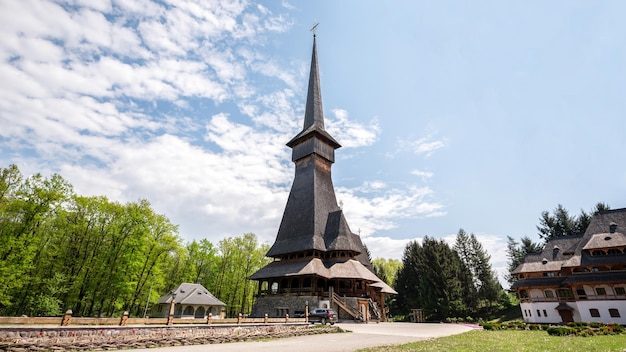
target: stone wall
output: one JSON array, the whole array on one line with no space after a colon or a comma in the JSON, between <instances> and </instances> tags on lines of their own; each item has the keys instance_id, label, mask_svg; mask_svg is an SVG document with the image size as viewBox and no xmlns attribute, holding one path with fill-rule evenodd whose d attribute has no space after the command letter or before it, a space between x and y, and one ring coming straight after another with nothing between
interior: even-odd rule
<instances>
[{"instance_id":1,"label":"stone wall","mask_svg":"<svg viewBox=\"0 0 626 352\"><path fill-rule=\"evenodd\" d=\"M218 343L304 335L322 333L337 332L331 329L310 329L307 323L284 324L264 324L241 326L216 326L148 327L143 326L131 327L7 327L0 328L0 351L51 350L77 350L147 348L152 347Z\"/></svg>"},{"instance_id":2,"label":"stone wall","mask_svg":"<svg viewBox=\"0 0 626 352\"><path fill-rule=\"evenodd\" d=\"M258 297L254 305L250 317L262 317L266 314L270 317L284 317L285 311L292 317L297 309L304 311L308 301L309 310L311 310L318 307L319 300L319 296L292 296L270 295Z\"/></svg>"}]
</instances>

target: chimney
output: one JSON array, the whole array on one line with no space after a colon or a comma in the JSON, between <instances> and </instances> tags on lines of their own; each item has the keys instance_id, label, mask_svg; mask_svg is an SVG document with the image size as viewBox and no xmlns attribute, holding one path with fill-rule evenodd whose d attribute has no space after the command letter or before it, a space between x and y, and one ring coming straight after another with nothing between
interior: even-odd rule
<instances>
[{"instance_id":1,"label":"chimney","mask_svg":"<svg viewBox=\"0 0 626 352\"><path fill-rule=\"evenodd\" d=\"M610 233L614 233L616 232L617 224L613 222L611 222L609 228L610 226Z\"/></svg>"}]
</instances>

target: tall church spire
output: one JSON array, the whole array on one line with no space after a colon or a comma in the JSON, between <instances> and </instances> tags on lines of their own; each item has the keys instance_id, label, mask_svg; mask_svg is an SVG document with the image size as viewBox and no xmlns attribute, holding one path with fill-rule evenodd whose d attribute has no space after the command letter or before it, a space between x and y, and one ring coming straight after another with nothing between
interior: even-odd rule
<instances>
[{"instance_id":1,"label":"tall church spire","mask_svg":"<svg viewBox=\"0 0 626 352\"><path fill-rule=\"evenodd\" d=\"M331 162L334 162L334 150L342 147L332 136L325 131L324 124L324 118L322 104L320 77L319 71L316 41L316 35L314 34L313 46L306 104L303 130L290 141L286 144L293 149L292 160L295 161L312 153L316 153L324 157ZM319 146L318 142L315 146L311 143L303 143L315 135L319 141L322 141L325 146L324 150L312 147Z\"/></svg>"},{"instance_id":2,"label":"tall church spire","mask_svg":"<svg viewBox=\"0 0 626 352\"><path fill-rule=\"evenodd\" d=\"M316 35L314 34L313 48L312 53L310 72L307 97L305 115L303 130L306 130L316 124L319 128L324 129L324 119L322 105L321 87L317 54L316 41Z\"/></svg>"},{"instance_id":3,"label":"tall church spire","mask_svg":"<svg viewBox=\"0 0 626 352\"><path fill-rule=\"evenodd\" d=\"M303 130L286 144L292 149L292 160L296 165L295 176L279 229L276 241L267 255L275 257L289 253L311 250L327 251L342 250L358 253L363 252L362 244L356 235L352 234L336 199L331 177L331 167L335 160L334 151L341 146L324 128L319 70L315 34L314 36L313 47Z\"/></svg>"}]
</instances>

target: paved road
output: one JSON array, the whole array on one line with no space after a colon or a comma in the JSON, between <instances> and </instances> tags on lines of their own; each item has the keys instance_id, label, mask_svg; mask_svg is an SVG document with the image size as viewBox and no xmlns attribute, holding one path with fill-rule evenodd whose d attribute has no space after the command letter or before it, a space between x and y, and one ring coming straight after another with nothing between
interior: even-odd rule
<instances>
[{"instance_id":1,"label":"paved road","mask_svg":"<svg viewBox=\"0 0 626 352\"><path fill-rule=\"evenodd\" d=\"M352 333L322 334L269 340L265 341L238 342L234 343L201 345L141 349L133 350L133 352L201 352L210 351L231 352L245 351L262 352L291 351L304 352L318 352L322 350L326 352L350 352L363 348L387 345L397 345L432 338L457 334L469 331L471 327L455 324L429 324L401 323L396 322L392 323L367 324L349 323L342 323L336 324L346 330L352 331Z\"/></svg>"}]
</instances>

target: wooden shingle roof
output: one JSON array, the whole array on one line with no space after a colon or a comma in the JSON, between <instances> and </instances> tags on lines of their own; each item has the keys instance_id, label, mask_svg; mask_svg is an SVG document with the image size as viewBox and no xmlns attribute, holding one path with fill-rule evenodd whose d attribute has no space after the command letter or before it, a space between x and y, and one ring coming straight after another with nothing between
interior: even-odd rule
<instances>
[{"instance_id":1,"label":"wooden shingle roof","mask_svg":"<svg viewBox=\"0 0 626 352\"><path fill-rule=\"evenodd\" d=\"M583 236L576 236L557 237L547 241L542 252L526 255L522 263L512 272L513 274L537 272L556 271L566 267L591 266L601 264L626 263L626 254L620 254L596 256L590 255L588 251L595 249L605 249L626 246L626 236L622 233L626 232L626 207L621 209L609 210L594 214Z\"/></svg>"},{"instance_id":2,"label":"wooden shingle roof","mask_svg":"<svg viewBox=\"0 0 626 352\"><path fill-rule=\"evenodd\" d=\"M176 304L198 305L219 306L225 306L227 305L214 296L203 286L199 284L185 283L181 283L177 288L160 297L157 303L162 304L171 303L172 299L175 297Z\"/></svg>"}]
</instances>

